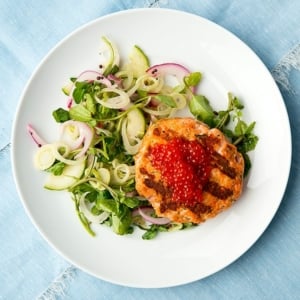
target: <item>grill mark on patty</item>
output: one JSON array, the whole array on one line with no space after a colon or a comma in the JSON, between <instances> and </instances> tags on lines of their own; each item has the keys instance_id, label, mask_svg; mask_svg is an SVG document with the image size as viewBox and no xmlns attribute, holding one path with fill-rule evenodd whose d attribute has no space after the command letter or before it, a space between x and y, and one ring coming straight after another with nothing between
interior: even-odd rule
<instances>
[{"instance_id":1,"label":"grill mark on patty","mask_svg":"<svg viewBox=\"0 0 300 300\"><path fill-rule=\"evenodd\" d=\"M140 173L145 175L149 175L147 171L143 166L141 169L140 167Z\"/></svg>"},{"instance_id":2,"label":"grill mark on patty","mask_svg":"<svg viewBox=\"0 0 300 300\"><path fill-rule=\"evenodd\" d=\"M216 138L208 137L208 136L204 134L202 135L198 135L196 136L198 140L202 146L207 148L210 149L211 155L211 160L212 158L211 165L216 168L217 168L224 174L233 179L237 176L237 173L235 169L230 166L229 161L217 152L213 150L213 145L219 143L219 140Z\"/></svg>"},{"instance_id":3,"label":"grill mark on patty","mask_svg":"<svg viewBox=\"0 0 300 300\"><path fill-rule=\"evenodd\" d=\"M236 177L237 173L235 169L231 167L230 166L228 160L226 159L218 153L217 152L213 152L211 155L212 161L211 163L213 167L217 167L221 172L233 179Z\"/></svg>"},{"instance_id":4,"label":"grill mark on patty","mask_svg":"<svg viewBox=\"0 0 300 300\"><path fill-rule=\"evenodd\" d=\"M217 183L212 181L210 181L204 186L203 190L207 192L220 199L224 200L233 195L233 191L225 187L221 186Z\"/></svg>"},{"instance_id":5,"label":"grill mark on patty","mask_svg":"<svg viewBox=\"0 0 300 300\"><path fill-rule=\"evenodd\" d=\"M154 176L148 173L147 172L148 177L143 180L144 184L149 188L154 190L164 198L169 198L171 194L171 192L169 188L165 186L162 182L159 182L155 181Z\"/></svg>"},{"instance_id":6,"label":"grill mark on patty","mask_svg":"<svg viewBox=\"0 0 300 300\"><path fill-rule=\"evenodd\" d=\"M166 202L161 202L160 205L160 212L163 213L167 210L171 210L175 211L177 210L179 206L178 203L174 202L170 202L169 200L169 202L165 201Z\"/></svg>"},{"instance_id":7,"label":"grill mark on patty","mask_svg":"<svg viewBox=\"0 0 300 300\"><path fill-rule=\"evenodd\" d=\"M175 211L180 208L185 208L190 210L196 214L198 215L203 214L210 213L212 210L213 209L209 206L201 202L197 202L190 204L184 204L170 201L167 201L160 203L160 212L163 213L167 210L171 210Z\"/></svg>"},{"instance_id":8,"label":"grill mark on patty","mask_svg":"<svg viewBox=\"0 0 300 300\"><path fill-rule=\"evenodd\" d=\"M199 215L204 214L211 213L212 209L210 206L203 204L205 203L197 202L194 206L190 208L195 214Z\"/></svg>"},{"instance_id":9,"label":"grill mark on patty","mask_svg":"<svg viewBox=\"0 0 300 300\"><path fill-rule=\"evenodd\" d=\"M206 134L197 134L199 135L195 135L195 136L202 146L205 147L209 148L212 152L213 150L213 146L220 143L220 139L214 136L209 136Z\"/></svg>"}]
</instances>

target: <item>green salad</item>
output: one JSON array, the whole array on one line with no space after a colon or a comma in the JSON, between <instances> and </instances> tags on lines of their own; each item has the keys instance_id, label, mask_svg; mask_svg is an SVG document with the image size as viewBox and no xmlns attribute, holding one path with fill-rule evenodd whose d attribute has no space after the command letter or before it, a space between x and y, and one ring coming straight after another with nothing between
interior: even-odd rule
<instances>
[{"instance_id":1,"label":"green salad","mask_svg":"<svg viewBox=\"0 0 300 300\"><path fill-rule=\"evenodd\" d=\"M58 141L48 143L43 140L32 125L28 124L28 130L38 147L34 157L34 164L36 168L47 173L44 188L57 191L67 190L73 199L78 217L88 232L93 236L95 235L94 226L101 224L109 226L117 235L131 234L137 227L143 230L142 239L152 239L160 232L166 232L188 228L195 224L180 224L157 216L147 200L139 196L135 189L135 173L134 156L137 152L148 126L159 119L172 117L180 110L188 110L199 120L214 128L220 129L243 155L245 162L245 177L252 165L247 153L255 148L258 138L254 133L255 122L248 124L242 118L243 103L236 97L228 92L228 106L221 111L215 111L205 96L196 93L196 88L201 81L202 76L201 72L190 72L185 66L172 62L151 65L149 57L137 44L133 46L128 58L122 59L115 43L103 36L102 41L108 59L93 70L86 70L71 79L62 89L66 97L66 103L52 112L54 120L61 124Z\"/></svg>"}]
</instances>

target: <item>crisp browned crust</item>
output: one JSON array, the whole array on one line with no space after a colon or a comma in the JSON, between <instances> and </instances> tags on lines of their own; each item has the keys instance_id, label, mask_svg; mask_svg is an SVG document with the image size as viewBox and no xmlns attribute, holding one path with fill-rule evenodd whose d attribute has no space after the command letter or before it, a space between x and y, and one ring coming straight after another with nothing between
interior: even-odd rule
<instances>
[{"instance_id":1,"label":"crisp browned crust","mask_svg":"<svg viewBox=\"0 0 300 300\"><path fill-rule=\"evenodd\" d=\"M200 223L207 219L215 216L225 209L229 208L241 195L243 183L244 161L242 156L237 150L235 146L228 142L223 134L217 129L210 129L207 125L192 118L171 118L159 120L149 127L143 139L141 147L138 153L135 157L136 171L136 188L139 194L149 200L156 212L158 216L166 217L173 221L183 223L189 222ZM171 139L177 137L183 137L190 141L195 140L212 149L211 160L212 169L208 182L203 189L203 200L192 205L175 202L171 200L172 192L163 179L160 172L152 166L149 154L149 149L155 145L160 144L166 144Z\"/></svg>"}]
</instances>

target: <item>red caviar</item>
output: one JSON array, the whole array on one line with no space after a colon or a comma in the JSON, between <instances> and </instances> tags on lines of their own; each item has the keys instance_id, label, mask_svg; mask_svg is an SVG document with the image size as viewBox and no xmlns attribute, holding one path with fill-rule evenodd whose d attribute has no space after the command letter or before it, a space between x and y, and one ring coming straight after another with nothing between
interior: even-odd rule
<instances>
[{"instance_id":1,"label":"red caviar","mask_svg":"<svg viewBox=\"0 0 300 300\"><path fill-rule=\"evenodd\" d=\"M209 178L211 169L210 162L210 154L209 150L201 145L197 140L191 141L181 138L174 138L166 144L158 144L151 148L150 153L150 158L153 166L161 172L163 180L172 191L172 201L179 202L185 204L193 204L202 200L202 191L203 187Z\"/></svg>"}]
</instances>

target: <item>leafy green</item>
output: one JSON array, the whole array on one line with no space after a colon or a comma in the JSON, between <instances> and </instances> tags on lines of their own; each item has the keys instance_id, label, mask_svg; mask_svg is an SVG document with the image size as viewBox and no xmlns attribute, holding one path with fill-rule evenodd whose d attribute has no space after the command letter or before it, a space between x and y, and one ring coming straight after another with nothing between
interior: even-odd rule
<instances>
[{"instance_id":1,"label":"leafy green","mask_svg":"<svg viewBox=\"0 0 300 300\"><path fill-rule=\"evenodd\" d=\"M69 111L66 110L62 108L57 108L59 109L54 110L52 113L53 116L56 121L57 122L62 123L70 119L70 116Z\"/></svg>"},{"instance_id":2,"label":"leafy green","mask_svg":"<svg viewBox=\"0 0 300 300\"><path fill-rule=\"evenodd\" d=\"M149 229L142 235L142 239L146 240L150 240L155 238L157 235L159 231L159 226L154 224L152 225L151 225Z\"/></svg>"},{"instance_id":3,"label":"leafy green","mask_svg":"<svg viewBox=\"0 0 300 300\"><path fill-rule=\"evenodd\" d=\"M117 214L118 210L118 206L117 202L113 199L111 199L99 198L98 200L97 198L96 206L99 210L108 211L106 212Z\"/></svg>"},{"instance_id":4,"label":"leafy green","mask_svg":"<svg viewBox=\"0 0 300 300\"><path fill-rule=\"evenodd\" d=\"M140 204L140 200L136 198L132 197L124 197L120 199L120 202L124 204L128 207L132 209L138 207Z\"/></svg>"},{"instance_id":5,"label":"leafy green","mask_svg":"<svg viewBox=\"0 0 300 300\"><path fill-rule=\"evenodd\" d=\"M84 95L88 90L89 83L84 81L83 82L77 81L75 84L75 88L72 95L74 100L76 104L80 103L82 100Z\"/></svg>"},{"instance_id":6,"label":"leafy green","mask_svg":"<svg viewBox=\"0 0 300 300\"><path fill-rule=\"evenodd\" d=\"M57 176L62 174L63 170L64 170L65 164L66 163L58 161L54 163L51 167L46 170L47 171L51 173L52 173Z\"/></svg>"},{"instance_id":7,"label":"leafy green","mask_svg":"<svg viewBox=\"0 0 300 300\"><path fill-rule=\"evenodd\" d=\"M189 107L190 111L197 119L202 121L209 125L209 126L213 126L214 125L214 121L215 115L213 109L212 109L208 100L205 96L199 95L193 95L193 96L189 102Z\"/></svg>"},{"instance_id":8,"label":"leafy green","mask_svg":"<svg viewBox=\"0 0 300 300\"><path fill-rule=\"evenodd\" d=\"M82 105L78 105L71 107L69 111L70 118L73 120L79 121L86 122L92 121L93 119L91 112L86 108Z\"/></svg>"},{"instance_id":9,"label":"leafy green","mask_svg":"<svg viewBox=\"0 0 300 300\"><path fill-rule=\"evenodd\" d=\"M203 96L197 95L193 96L189 104L190 112L199 120L204 122L213 128L217 128L223 132L232 142L233 144L237 146L238 151L243 155L245 163L245 169L244 176L246 176L251 166L251 162L247 153L255 149L259 138L254 132L255 122L248 124L242 119L244 106L238 98L229 93L228 94L228 105L226 110L221 110L217 112L214 112L208 100Z\"/></svg>"},{"instance_id":10,"label":"leafy green","mask_svg":"<svg viewBox=\"0 0 300 300\"><path fill-rule=\"evenodd\" d=\"M91 112L92 116L93 115L96 113L97 109L96 101L95 100L92 96L91 94L87 93L83 96L85 97L85 101L87 110Z\"/></svg>"},{"instance_id":11,"label":"leafy green","mask_svg":"<svg viewBox=\"0 0 300 300\"><path fill-rule=\"evenodd\" d=\"M85 216L80 210L79 200L80 198L77 194L73 194L73 199L75 203L75 206L77 214L79 218L79 219L84 227L90 235L95 236L95 232L91 229L90 223L89 221Z\"/></svg>"},{"instance_id":12,"label":"leafy green","mask_svg":"<svg viewBox=\"0 0 300 300\"><path fill-rule=\"evenodd\" d=\"M184 77L184 82L187 87L193 87L198 85L202 78L202 74L199 72L194 72L192 73L191 73L187 76Z\"/></svg>"},{"instance_id":13,"label":"leafy green","mask_svg":"<svg viewBox=\"0 0 300 300\"><path fill-rule=\"evenodd\" d=\"M154 98L160 101L160 102L165 104L170 107L175 108L177 106L176 103L172 97L167 95L162 95L158 94L160 95L156 95Z\"/></svg>"},{"instance_id":14,"label":"leafy green","mask_svg":"<svg viewBox=\"0 0 300 300\"><path fill-rule=\"evenodd\" d=\"M120 235L122 235L130 233L133 231L131 225L132 221L132 217L131 210L125 205L119 205L118 210L116 214L114 212L112 215L112 227L114 232Z\"/></svg>"}]
</instances>

